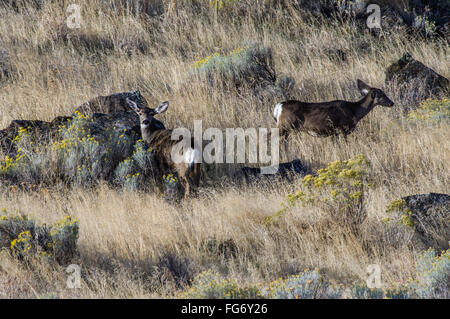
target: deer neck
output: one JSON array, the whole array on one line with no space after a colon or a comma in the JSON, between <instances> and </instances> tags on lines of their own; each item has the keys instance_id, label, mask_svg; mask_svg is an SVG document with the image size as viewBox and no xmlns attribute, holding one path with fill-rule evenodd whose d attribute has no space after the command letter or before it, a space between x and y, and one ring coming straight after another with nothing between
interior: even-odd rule
<instances>
[{"instance_id":1,"label":"deer neck","mask_svg":"<svg viewBox=\"0 0 450 319\"><path fill-rule=\"evenodd\" d=\"M142 139L145 141L150 141L152 137L153 134L159 130L164 129L163 127L160 127L156 121L152 120L148 126L147 127L143 127L141 124L141 129Z\"/></svg>"},{"instance_id":2,"label":"deer neck","mask_svg":"<svg viewBox=\"0 0 450 319\"><path fill-rule=\"evenodd\" d=\"M353 117L355 121L359 121L360 120L364 117L373 109L375 105L374 100L371 96L370 92L363 98L359 101L355 103L353 103Z\"/></svg>"}]
</instances>

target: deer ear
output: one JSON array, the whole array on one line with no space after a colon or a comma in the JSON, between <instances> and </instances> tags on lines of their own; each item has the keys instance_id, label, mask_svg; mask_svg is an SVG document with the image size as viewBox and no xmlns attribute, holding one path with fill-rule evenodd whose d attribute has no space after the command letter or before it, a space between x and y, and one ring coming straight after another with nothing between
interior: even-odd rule
<instances>
[{"instance_id":1,"label":"deer ear","mask_svg":"<svg viewBox=\"0 0 450 319\"><path fill-rule=\"evenodd\" d=\"M140 110L137 104L133 101L127 98L126 100L127 104L131 107L130 108L136 112L140 112L138 111Z\"/></svg>"},{"instance_id":2,"label":"deer ear","mask_svg":"<svg viewBox=\"0 0 450 319\"><path fill-rule=\"evenodd\" d=\"M357 83L358 88L361 92L361 93L365 95L369 93L370 88L366 83L359 79L358 78Z\"/></svg>"},{"instance_id":3,"label":"deer ear","mask_svg":"<svg viewBox=\"0 0 450 319\"><path fill-rule=\"evenodd\" d=\"M158 114L165 112L168 108L169 107L169 103L170 102L166 101L161 103L155 108L154 112Z\"/></svg>"}]
</instances>

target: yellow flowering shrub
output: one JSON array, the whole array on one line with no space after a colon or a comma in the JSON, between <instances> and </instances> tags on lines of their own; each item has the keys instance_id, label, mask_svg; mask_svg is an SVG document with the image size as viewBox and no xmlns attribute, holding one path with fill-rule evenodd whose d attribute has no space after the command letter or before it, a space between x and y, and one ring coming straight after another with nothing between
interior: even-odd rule
<instances>
[{"instance_id":1,"label":"yellow flowering shrub","mask_svg":"<svg viewBox=\"0 0 450 319\"><path fill-rule=\"evenodd\" d=\"M30 128L19 127L18 133L17 134L12 141L16 148L16 154L14 157L6 156L3 162L4 163L0 162L0 174L2 173L6 174L11 173L14 169L18 167L20 163L24 161L25 155L24 150L22 145L27 145L32 144Z\"/></svg>"},{"instance_id":2,"label":"yellow flowering shrub","mask_svg":"<svg viewBox=\"0 0 450 319\"><path fill-rule=\"evenodd\" d=\"M389 213L396 212L400 212L401 214L399 220L398 218L398 223L406 226L412 228L414 228L414 221L411 216L413 212L412 211L407 205L406 201L403 199L398 199L389 203L386 208L386 212ZM387 223L392 221L393 220L389 217L381 219L383 222Z\"/></svg>"},{"instance_id":3,"label":"yellow flowering shrub","mask_svg":"<svg viewBox=\"0 0 450 319\"><path fill-rule=\"evenodd\" d=\"M29 230L23 232L21 232L16 239L12 240L10 246L11 251L16 255L20 256L22 258L26 256L32 247L31 244L32 236Z\"/></svg>"},{"instance_id":4,"label":"yellow flowering shrub","mask_svg":"<svg viewBox=\"0 0 450 319\"><path fill-rule=\"evenodd\" d=\"M216 9L220 9L219 10L230 6L234 4L233 3L237 0L211 0L210 2L210 6Z\"/></svg>"},{"instance_id":5,"label":"yellow flowering shrub","mask_svg":"<svg viewBox=\"0 0 450 319\"><path fill-rule=\"evenodd\" d=\"M64 124L59 126L52 142L43 142L36 146L29 128L19 128L18 134L13 140L16 152L14 155L7 155L4 160L0 160L0 177L13 185L21 185L25 182L34 185L49 185L60 182L69 186L73 185L90 186L102 179L107 179L111 181L114 179L114 171L119 163L131 155L137 137L134 133L114 128L106 127L89 116L76 112L74 116ZM134 178L140 175L133 173L129 178Z\"/></svg>"},{"instance_id":6,"label":"yellow flowering shrub","mask_svg":"<svg viewBox=\"0 0 450 319\"><path fill-rule=\"evenodd\" d=\"M430 98L421 102L418 108L408 113L407 118L410 120L417 120L426 122L430 124L437 123L437 122L446 121L450 120L450 98L436 99Z\"/></svg>"},{"instance_id":7,"label":"yellow flowering shrub","mask_svg":"<svg viewBox=\"0 0 450 319\"><path fill-rule=\"evenodd\" d=\"M272 224L287 211L298 205L305 207L312 206L321 206L336 222L349 226L354 229L363 222L367 214L364 208L364 194L366 190L370 185L368 176L370 168L370 163L362 154L348 160L329 163L327 167L317 171L317 175L307 175L302 179L303 188L296 193L287 196L282 209L277 212L274 216L267 217L265 221L268 225Z\"/></svg>"},{"instance_id":8,"label":"yellow flowering shrub","mask_svg":"<svg viewBox=\"0 0 450 319\"><path fill-rule=\"evenodd\" d=\"M49 261L54 260L60 263L65 263L74 257L76 253L76 244L78 236L79 224L77 220L70 216L67 216L60 220L50 227L36 225L35 221L24 215L19 214L15 215L9 214L6 209L2 209L0 216L0 248L8 248L13 255L22 260L28 258L44 258Z\"/></svg>"}]
</instances>

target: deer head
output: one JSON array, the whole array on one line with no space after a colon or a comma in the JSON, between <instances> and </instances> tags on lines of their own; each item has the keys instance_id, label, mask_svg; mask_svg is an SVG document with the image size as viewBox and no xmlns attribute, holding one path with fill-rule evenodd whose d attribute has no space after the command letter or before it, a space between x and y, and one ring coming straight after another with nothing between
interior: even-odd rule
<instances>
[{"instance_id":1,"label":"deer head","mask_svg":"<svg viewBox=\"0 0 450 319\"><path fill-rule=\"evenodd\" d=\"M361 92L362 94L370 97L373 101L373 105L380 105L386 107L390 107L394 106L394 102L388 98L384 92L380 89L376 88L373 88L368 85L361 80L358 79L357 82L358 88Z\"/></svg>"},{"instance_id":2,"label":"deer head","mask_svg":"<svg viewBox=\"0 0 450 319\"><path fill-rule=\"evenodd\" d=\"M140 119L141 129L147 129L150 125L153 120L155 115L160 114L164 112L168 109L169 103L168 101L163 102L161 103L154 109L146 107L138 107L137 103L134 102L129 99L126 100L131 109L135 111L138 115Z\"/></svg>"}]
</instances>

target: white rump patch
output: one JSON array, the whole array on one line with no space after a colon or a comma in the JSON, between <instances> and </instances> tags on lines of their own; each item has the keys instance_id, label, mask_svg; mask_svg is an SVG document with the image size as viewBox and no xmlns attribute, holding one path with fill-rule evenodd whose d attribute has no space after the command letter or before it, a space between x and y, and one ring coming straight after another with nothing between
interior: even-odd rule
<instances>
[{"instance_id":1,"label":"white rump patch","mask_svg":"<svg viewBox=\"0 0 450 319\"><path fill-rule=\"evenodd\" d=\"M185 163L189 165L189 167L192 167L194 163L199 162L200 160L200 153L197 149L189 148L184 155Z\"/></svg>"},{"instance_id":2,"label":"white rump patch","mask_svg":"<svg viewBox=\"0 0 450 319\"><path fill-rule=\"evenodd\" d=\"M274 118L276 121L278 125L280 114L281 116L283 104L282 103L278 103L275 107L273 113Z\"/></svg>"}]
</instances>

